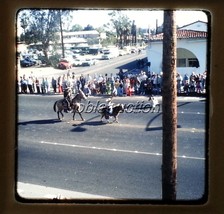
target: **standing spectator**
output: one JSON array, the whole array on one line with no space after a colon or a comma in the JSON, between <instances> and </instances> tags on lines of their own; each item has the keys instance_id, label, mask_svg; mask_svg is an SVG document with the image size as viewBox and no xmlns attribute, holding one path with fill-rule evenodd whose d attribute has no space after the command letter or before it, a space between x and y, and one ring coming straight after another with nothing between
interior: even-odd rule
<instances>
[{"instance_id":1,"label":"standing spectator","mask_svg":"<svg viewBox=\"0 0 224 214\"><path fill-rule=\"evenodd\" d=\"M201 76L200 78L201 75L200 74L195 76L195 81L196 91L197 93L201 93Z\"/></svg>"},{"instance_id":2,"label":"standing spectator","mask_svg":"<svg viewBox=\"0 0 224 214\"><path fill-rule=\"evenodd\" d=\"M84 88L84 87L86 83L86 79L84 77L82 73L80 77L81 89L83 92Z\"/></svg>"},{"instance_id":3,"label":"standing spectator","mask_svg":"<svg viewBox=\"0 0 224 214\"><path fill-rule=\"evenodd\" d=\"M23 75L23 77L21 81L21 92L23 93L27 93L27 81L25 75Z\"/></svg>"},{"instance_id":4,"label":"standing spectator","mask_svg":"<svg viewBox=\"0 0 224 214\"><path fill-rule=\"evenodd\" d=\"M75 92L78 92L77 84L77 80L74 73L72 73L72 77L71 81L72 87L72 93L75 94L77 93Z\"/></svg>"},{"instance_id":5,"label":"standing spectator","mask_svg":"<svg viewBox=\"0 0 224 214\"><path fill-rule=\"evenodd\" d=\"M22 76L20 76L19 81L17 78L17 92L20 93L22 92L21 86L22 80Z\"/></svg>"},{"instance_id":6,"label":"standing spectator","mask_svg":"<svg viewBox=\"0 0 224 214\"><path fill-rule=\"evenodd\" d=\"M30 94L33 94L33 81L31 77L29 75L28 82L28 87Z\"/></svg>"},{"instance_id":7,"label":"standing spectator","mask_svg":"<svg viewBox=\"0 0 224 214\"><path fill-rule=\"evenodd\" d=\"M62 80L62 89L63 93L64 91L67 87L67 79L66 75L63 75Z\"/></svg>"},{"instance_id":8,"label":"standing spectator","mask_svg":"<svg viewBox=\"0 0 224 214\"><path fill-rule=\"evenodd\" d=\"M206 90L206 83L207 71L205 71L201 76L201 82L202 92L204 92L205 94Z\"/></svg>"},{"instance_id":9,"label":"standing spectator","mask_svg":"<svg viewBox=\"0 0 224 214\"><path fill-rule=\"evenodd\" d=\"M47 94L50 90L50 86L49 82L47 78L44 79L45 83L45 90Z\"/></svg>"},{"instance_id":10,"label":"standing spectator","mask_svg":"<svg viewBox=\"0 0 224 214\"><path fill-rule=\"evenodd\" d=\"M177 93L181 93L181 88L183 79L181 75L178 73L177 74L177 78L176 76L177 84Z\"/></svg>"},{"instance_id":11,"label":"standing spectator","mask_svg":"<svg viewBox=\"0 0 224 214\"><path fill-rule=\"evenodd\" d=\"M194 72L192 72L192 74L190 76L190 92L195 92L196 84L196 80L195 82L196 76Z\"/></svg>"},{"instance_id":12,"label":"standing spectator","mask_svg":"<svg viewBox=\"0 0 224 214\"><path fill-rule=\"evenodd\" d=\"M70 76L67 76L67 87L72 88L74 86L72 84L73 82Z\"/></svg>"},{"instance_id":13,"label":"standing spectator","mask_svg":"<svg viewBox=\"0 0 224 214\"><path fill-rule=\"evenodd\" d=\"M53 77L52 76L51 86L52 84L53 92L56 93L57 86L57 82L55 78Z\"/></svg>"},{"instance_id":14,"label":"standing spectator","mask_svg":"<svg viewBox=\"0 0 224 214\"><path fill-rule=\"evenodd\" d=\"M187 93L189 92L189 78L188 74L185 74L183 80L184 88L184 92Z\"/></svg>"},{"instance_id":15,"label":"standing spectator","mask_svg":"<svg viewBox=\"0 0 224 214\"><path fill-rule=\"evenodd\" d=\"M58 79L58 93L60 93L61 95L62 91L62 76L59 76Z\"/></svg>"},{"instance_id":16,"label":"standing spectator","mask_svg":"<svg viewBox=\"0 0 224 214\"><path fill-rule=\"evenodd\" d=\"M46 92L45 79L43 78L42 77L41 88L41 93L43 94L47 93Z\"/></svg>"},{"instance_id":17,"label":"standing spectator","mask_svg":"<svg viewBox=\"0 0 224 214\"><path fill-rule=\"evenodd\" d=\"M93 78L92 77L90 74L87 74L86 81L87 84L90 84L91 83Z\"/></svg>"},{"instance_id":18,"label":"standing spectator","mask_svg":"<svg viewBox=\"0 0 224 214\"><path fill-rule=\"evenodd\" d=\"M40 94L41 93L40 89L40 85L39 80L36 76L35 82L36 88L37 93Z\"/></svg>"},{"instance_id":19,"label":"standing spectator","mask_svg":"<svg viewBox=\"0 0 224 214\"><path fill-rule=\"evenodd\" d=\"M123 83L121 81L120 84L117 90L117 95L119 96L123 96Z\"/></svg>"},{"instance_id":20,"label":"standing spectator","mask_svg":"<svg viewBox=\"0 0 224 214\"><path fill-rule=\"evenodd\" d=\"M124 74L123 69L120 69L118 74L121 80L123 81L124 77Z\"/></svg>"}]
</instances>

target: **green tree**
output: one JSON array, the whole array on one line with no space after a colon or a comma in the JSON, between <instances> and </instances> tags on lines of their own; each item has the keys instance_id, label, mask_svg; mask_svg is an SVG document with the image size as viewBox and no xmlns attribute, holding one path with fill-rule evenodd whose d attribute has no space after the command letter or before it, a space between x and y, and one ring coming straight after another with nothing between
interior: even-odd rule
<instances>
[{"instance_id":1,"label":"green tree","mask_svg":"<svg viewBox=\"0 0 224 214\"><path fill-rule=\"evenodd\" d=\"M72 26L70 30L70 32L81 31L83 30L83 27L81 25L77 24L76 24Z\"/></svg>"},{"instance_id":2,"label":"green tree","mask_svg":"<svg viewBox=\"0 0 224 214\"><path fill-rule=\"evenodd\" d=\"M92 25L88 24L86 27L85 26L83 30L86 31L94 30L94 27Z\"/></svg>"},{"instance_id":3,"label":"green tree","mask_svg":"<svg viewBox=\"0 0 224 214\"><path fill-rule=\"evenodd\" d=\"M57 33L59 30L59 18L60 18L59 14L59 10L41 10L33 9L31 10L27 10L23 13L26 14L24 18L28 24L27 29L25 33L25 40L27 44L35 43L40 42L42 47L43 52L45 56L46 60L48 60L48 51L50 43L50 42L54 42L58 40Z\"/></svg>"},{"instance_id":4,"label":"green tree","mask_svg":"<svg viewBox=\"0 0 224 214\"><path fill-rule=\"evenodd\" d=\"M57 10L49 9L51 10L36 9L32 9L30 10L24 10L22 14L21 24L23 23L27 23L27 26L23 29L26 29L24 37L27 44L35 43L39 42L41 44L43 52L48 63L49 63L48 58L48 52L50 44L57 44L59 40L59 36L58 32L62 31L63 22L63 18L68 16L69 12L70 11L62 10Z\"/></svg>"},{"instance_id":5,"label":"green tree","mask_svg":"<svg viewBox=\"0 0 224 214\"><path fill-rule=\"evenodd\" d=\"M122 14L121 11L114 11L108 14L109 15L111 16L110 22L111 21L111 25L110 23L107 25L108 27L111 26L116 32L117 42L121 47L130 43L130 41L129 37L131 33L131 28L132 24L131 20L127 17L127 15Z\"/></svg>"}]
</instances>

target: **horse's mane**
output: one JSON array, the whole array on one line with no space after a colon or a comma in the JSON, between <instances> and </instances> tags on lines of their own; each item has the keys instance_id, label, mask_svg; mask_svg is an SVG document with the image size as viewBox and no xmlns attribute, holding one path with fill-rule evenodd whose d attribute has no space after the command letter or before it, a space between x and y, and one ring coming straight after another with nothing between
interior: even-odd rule
<instances>
[{"instance_id":1,"label":"horse's mane","mask_svg":"<svg viewBox=\"0 0 224 214\"><path fill-rule=\"evenodd\" d=\"M80 100L85 97L85 96L84 92L80 89L79 88L79 92L74 96L73 101L75 99L79 99Z\"/></svg>"}]
</instances>

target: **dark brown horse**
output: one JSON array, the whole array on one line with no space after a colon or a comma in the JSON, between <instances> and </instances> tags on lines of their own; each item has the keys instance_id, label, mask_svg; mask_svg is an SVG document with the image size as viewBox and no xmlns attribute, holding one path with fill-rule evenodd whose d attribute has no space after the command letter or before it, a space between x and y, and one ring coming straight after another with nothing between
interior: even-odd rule
<instances>
[{"instance_id":1,"label":"dark brown horse","mask_svg":"<svg viewBox=\"0 0 224 214\"><path fill-rule=\"evenodd\" d=\"M85 100L87 99L85 95L81 89L80 89L73 99L71 101L71 107L73 111L73 121L75 118L75 113L78 112L78 113L83 121L84 121L84 120L81 114L80 108L81 104L81 100L83 99ZM61 100L56 101L54 104L53 108L56 113L57 111L58 119L61 120L64 118L64 114L62 113L64 109L68 108L66 107L65 107L64 103L64 99L59 99ZM62 118L61 119L59 114L61 114Z\"/></svg>"},{"instance_id":2,"label":"dark brown horse","mask_svg":"<svg viewBox=\"0 0 224 214\"><path fill-rule=\"evenodd\" d=\"M99 113L101 114L101 121L103 121L104 116L108 123L110 122L109 119L112 115L115 119L116 120L112 121L118 123L118 117L119 113L125 112L124 111L124 105L122 104L118 104L113 107L113 111L111 115L109 114L108 109L107 107L102 107L104 108L99 109Z\"/></svg>"}]
</instances>

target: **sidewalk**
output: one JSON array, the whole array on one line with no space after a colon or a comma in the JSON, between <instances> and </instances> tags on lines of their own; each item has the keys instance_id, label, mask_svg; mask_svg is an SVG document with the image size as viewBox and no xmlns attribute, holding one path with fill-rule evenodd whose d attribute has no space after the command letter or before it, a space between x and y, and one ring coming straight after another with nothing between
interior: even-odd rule
<instances>
[{"instance_id":1,"label":"sidewalk","mask_svg":"<svg viewBox=\"0 0 224 214\"><path fill-rule=\"evenodd\" d=\"M36 77L47 77L58 76L63 74L67 74L69 70L64 70L56 69L52 67L48 66L50 67L34 67L22 68L18 67L18 72L17 70L18 76L18 77L23 76L25 74L27 78L30 75L32 75Z\"/></svg>"},{"instance_id":2,"label":"sidewalk","mask_svg":"<svg viewBox=\"0 0 224 214\"><path fill-rule=\"evenodd\" d=\"M31 184L27 183L19 182L17 184L17 192L20 197L26 199L113 199L105 196L90 194L80 192L72 191L56 188L49 187L38 185Z\"/></svg>"}]
</instances>

